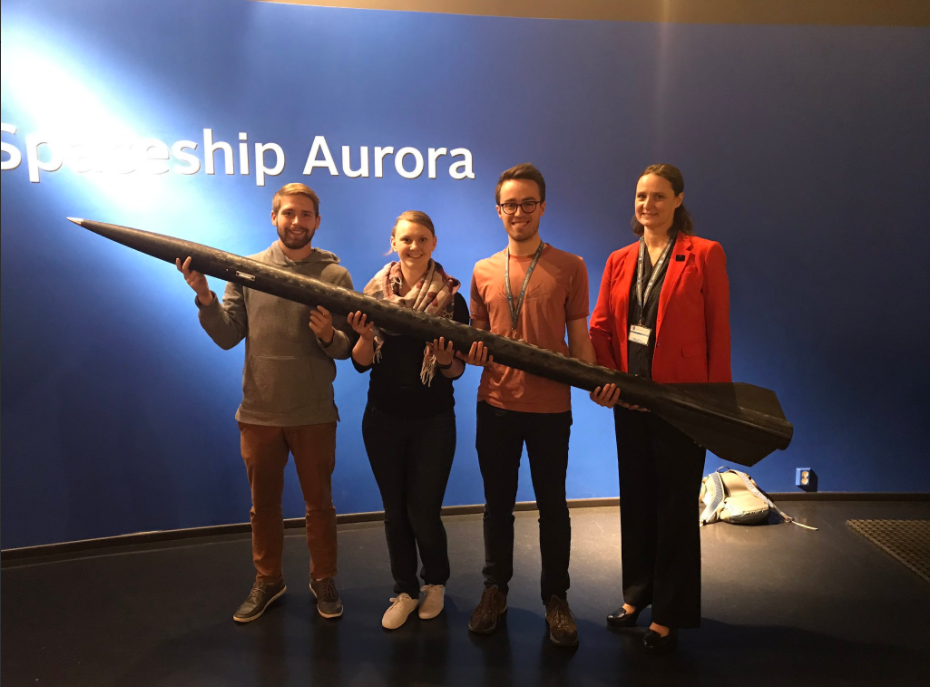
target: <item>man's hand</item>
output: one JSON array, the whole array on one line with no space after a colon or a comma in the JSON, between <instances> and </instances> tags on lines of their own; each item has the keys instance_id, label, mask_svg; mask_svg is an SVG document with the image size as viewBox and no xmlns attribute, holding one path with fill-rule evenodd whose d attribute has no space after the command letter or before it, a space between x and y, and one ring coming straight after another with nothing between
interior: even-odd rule
<instances>
[{"instance_id":1,"label":"man's hand","mask_svg":"<svg viewBox=\"0 0 930 687\"><path fill-rule=\"evenodd\" d=\"M317 308L311 311L311 317L309 325L314 334L327 346L332 343L334 335L331 313L321 306L317 306Z\"/></svg>"},{"instance_id":2,"label":"man's hand","mask_svg":"<svg viewBox=\"0 0 930 687\"><path fill-rule=\"evenodd\" d=\"M468 364L483 367L493 363L493 356L488 355L488 350L481 341L472 344L468 353L464 355L460 352L455 353L457 356Z\"/></svg>"},{"instance_id":3,"label":"man's hand","mask_svg":"<svg viewBox=\"0 0 930 687\"><path fill-rule=\"evenodd\" d=\"M197 295L198 302L203 306L209 305L213 300L213 295L206 280L205 276L201 273L190 269L191 257L187 257L182 265L180 259L176 259L176 267L182 273L187 284L194 290Z\"/></svg>"},{"instance_id":4,"label":"man's hand","mask_svg":"<svg viewBox=\"0 0 930 687\"><path fill-rule=\"evenodd\" d=\"M373 322L367 320L366 315L360 312L350 313L347 317L347 322L352 328L361 338L369 341L373 339Z\"/></svg>"},{"instance_id":5,"label":"man's hand","mask_svg":"<svg viewBox=\"0 0 930 687\"><path fill-rule=\"evenodd\" d=\"M643 412L649 412L647 408L642 408L637 405L629 404L619 400L621 391L615 384L611 383L602 387L598 387L590 393L591 399L597 404L608 408L612 408L616 405L632 410Z\"/></svg>"}]
</instances>

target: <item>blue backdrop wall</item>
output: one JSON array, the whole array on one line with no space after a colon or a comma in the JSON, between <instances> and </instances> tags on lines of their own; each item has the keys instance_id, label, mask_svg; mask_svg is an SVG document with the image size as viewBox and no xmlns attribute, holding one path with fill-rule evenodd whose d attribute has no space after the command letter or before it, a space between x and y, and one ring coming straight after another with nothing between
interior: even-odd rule
<instances>
[{"instance_id":1,"label":"blue backdrop wall","mask_svg":"<svg viewBox=\"0 0 930 687\"><path fill-rule=\"evenodd\" d=\"M467 284L474 262L504 247L504 236L492 204L497 174L517 162L532 161L545 173L549 188L543 235L551 243L584 256L590 272L592 308L607 255L633 240L628 227L635 181L643 166L671 161L685 172L687 201L701 234L724 244L731 279L734 378L776 389L797 432L791 448L760 463L752 473L769 491L792 491L796 466L814 467L822 489L840 491L929 491L926 387L930 341L923 240L930 223L929 30L909 28L701 25L534 20L313 8L241 1L171 0L137 2L45 0L2 4L2 546L7 548L135 532L245 521L250 499L233 418L240 396L242 348L222 353L198 326L192 294L174 268L100 239L64 221L69 214L155 230L245 254L260 251L275 239L269 216L272 192L284 182L305 181L321 195L323 224L314 243L337 253L361 285L384 263L392 219L405 209L424 209L438 224L440 261ZM339 512L381 510L359 432L368 379L341 362L335 390L342 417L333 495ZM568 492L573 499L618 494L611 416L577 391ZM473 442L476 369L457 383L459 445L445 504L483 502ZM386 159L383 175L351 178L342 171L343 145L357 170L362 148L447 148L434 174L407 179ZM215 154L216 174L207 174L204 128L234 152L234 174L225 174L223 151ZM337 177L323 165L304 171L315 138L322 136L333 155ZM286 516L301 514L300 492L291 466L285 493ZM278 144L263 154L264 167L285 166L259 186L254 144ZM241 174L240 133L248 139L249 171ZM523 471L519 499L533 499L528 472Z\"/></svg>"}]
</instances>

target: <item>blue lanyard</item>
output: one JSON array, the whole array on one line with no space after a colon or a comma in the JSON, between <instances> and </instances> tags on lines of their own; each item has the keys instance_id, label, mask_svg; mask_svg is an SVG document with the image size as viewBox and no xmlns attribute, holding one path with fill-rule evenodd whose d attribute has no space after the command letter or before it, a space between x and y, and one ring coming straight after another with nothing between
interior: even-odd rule
<instances>
[{"instance_id":1,"label":"blue lanyard","mask_svg":"<svg viewBox=\"0 0 930 687\"><path fill-rule=\"evenodd\" d=\"M506 252L505 271L505 291L510 313L512 328L512 334L515 335L518 327L520 313L522 309L528 285L532 274L537 264L546 244L540 241L540 243L525 276L518 302L514 304L511 286L509 265L510 261L509 245Z\"/></svg>"},{"instance_id":2,"label":"blue lanyard","mask_svg":"<svg viewBox=\"0 0 930 687\"><path fill-rule=\"evenodd\" d=\"M640 320L639 324L643 325L643 320L645 308L645 304L660 275L663 266L675 243L674 239L670 239L663 251L659 259L654 266L649 281L644 290L644 266L645 240L640 238L639 252L637 266L637 296L640 306Z\"/></svg>"}]
</instances>

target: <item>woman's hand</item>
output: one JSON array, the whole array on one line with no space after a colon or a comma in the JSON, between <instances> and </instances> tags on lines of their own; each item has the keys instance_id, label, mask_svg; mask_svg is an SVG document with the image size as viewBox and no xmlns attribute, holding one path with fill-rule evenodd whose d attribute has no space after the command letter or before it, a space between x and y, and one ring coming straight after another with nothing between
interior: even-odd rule
<instances>
[{"instance_id":1,"label":"woman's hand","mask_svg":"<svg viewBox=\"0 0 930 687\"><path fill-rule=\"evenodd\" d=\"M472 344L468 353L464 356L460 351L455 354L467 364L484 367L493 363L493 356L488 355L488 350L481 341Z\"/></svg>"},{"instance_id":2,"label":"woman's hand","mask_svg":"<svg viewBox=\"0 0 930 687\"><path fill-rule=\"evenodd\" d=\"M454 350L452 341L446 342L443 336L433 341L433 353L437 364L447 368L454 359Z\"/></svg>"},{"instance_id":3,"label":"woman's hand","mask_svg":"<svg viewBox=\"0 0 930 687\"><path fill-rule=\"evenodd\" d=\"M347 322L360 337L368 341L372 340L374 336L373 331L373 323L367 319L366 315L360 312L350 313L347 317Z\"/></svg>"},{"instance_id":4,"label":"woman's hand","mask_svg":"<svg viewBox=\"0 0 930 687\"><path fill-rule=\"evenodd\" d=\"M611 383L601 387L597 387L594 391L590 392L590 398L599 405L609 408L613 408L618 402L620 394L620 389L616 385Z\"/></svg>"},{"instance_id":5,"label":"woman's hand","mask_svg":"<svg viewBox=\"0 0 930 687\"><path fill-rule=\"evenodd\" d=\"M598 387L590 393L591 399L597 404L608 408L612 408L616 405L632 410L643 412L649 412L648 409L642 408L636 405L626 403L619 400L621 391L615 384L611 383L602 387Z\"/></svg>"},{"instance_id":6,"label":"woman's hand","mask_svg":"<svg viewBox=\"0 0 930 687\"><path fill-rule=\"evenodd\" d=\"M622 401L618 401L617 404L626 409L641 412L650 412L649 409L635 405L626 403Z\"/></svg>"}]
</instances>

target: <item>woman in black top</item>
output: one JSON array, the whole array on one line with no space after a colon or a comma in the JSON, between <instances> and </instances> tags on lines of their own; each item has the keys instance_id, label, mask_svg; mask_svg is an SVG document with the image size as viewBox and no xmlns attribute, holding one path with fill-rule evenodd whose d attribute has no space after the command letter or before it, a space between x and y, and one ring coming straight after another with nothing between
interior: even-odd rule
<instances>
[{"instance_id":1,"label":"woman in black top","mask_svg":"<svg viewBox=\"0 0 930 687\"><path fill-rule=\"evenodd\" d=\"M381 493L385 514L385 529L396 595L381 622L386 629L398 629L417 606L420 590L425 594L418 613L421 619L433 618L443 610L445 586L450 574L446 534L439 515L454 456L456 436L452 382L464 372L464 363L454 356L452 343L441 339L430 342L378 329L361 312L350 314L347 320L360 337L352 352L353 364L359 372L371 371L368 401L362 427L364 443ZM469 323L467 304L458 291L461 282L447 275L431 257L437 242L433 223L425 213L410 210L399 217L392 231L391 246L400 259L383 267L364 289L366 294L434 315ZM417 576L417 549L421 556L424 586L420 587Z\"/></svg>"}]
</instances>

